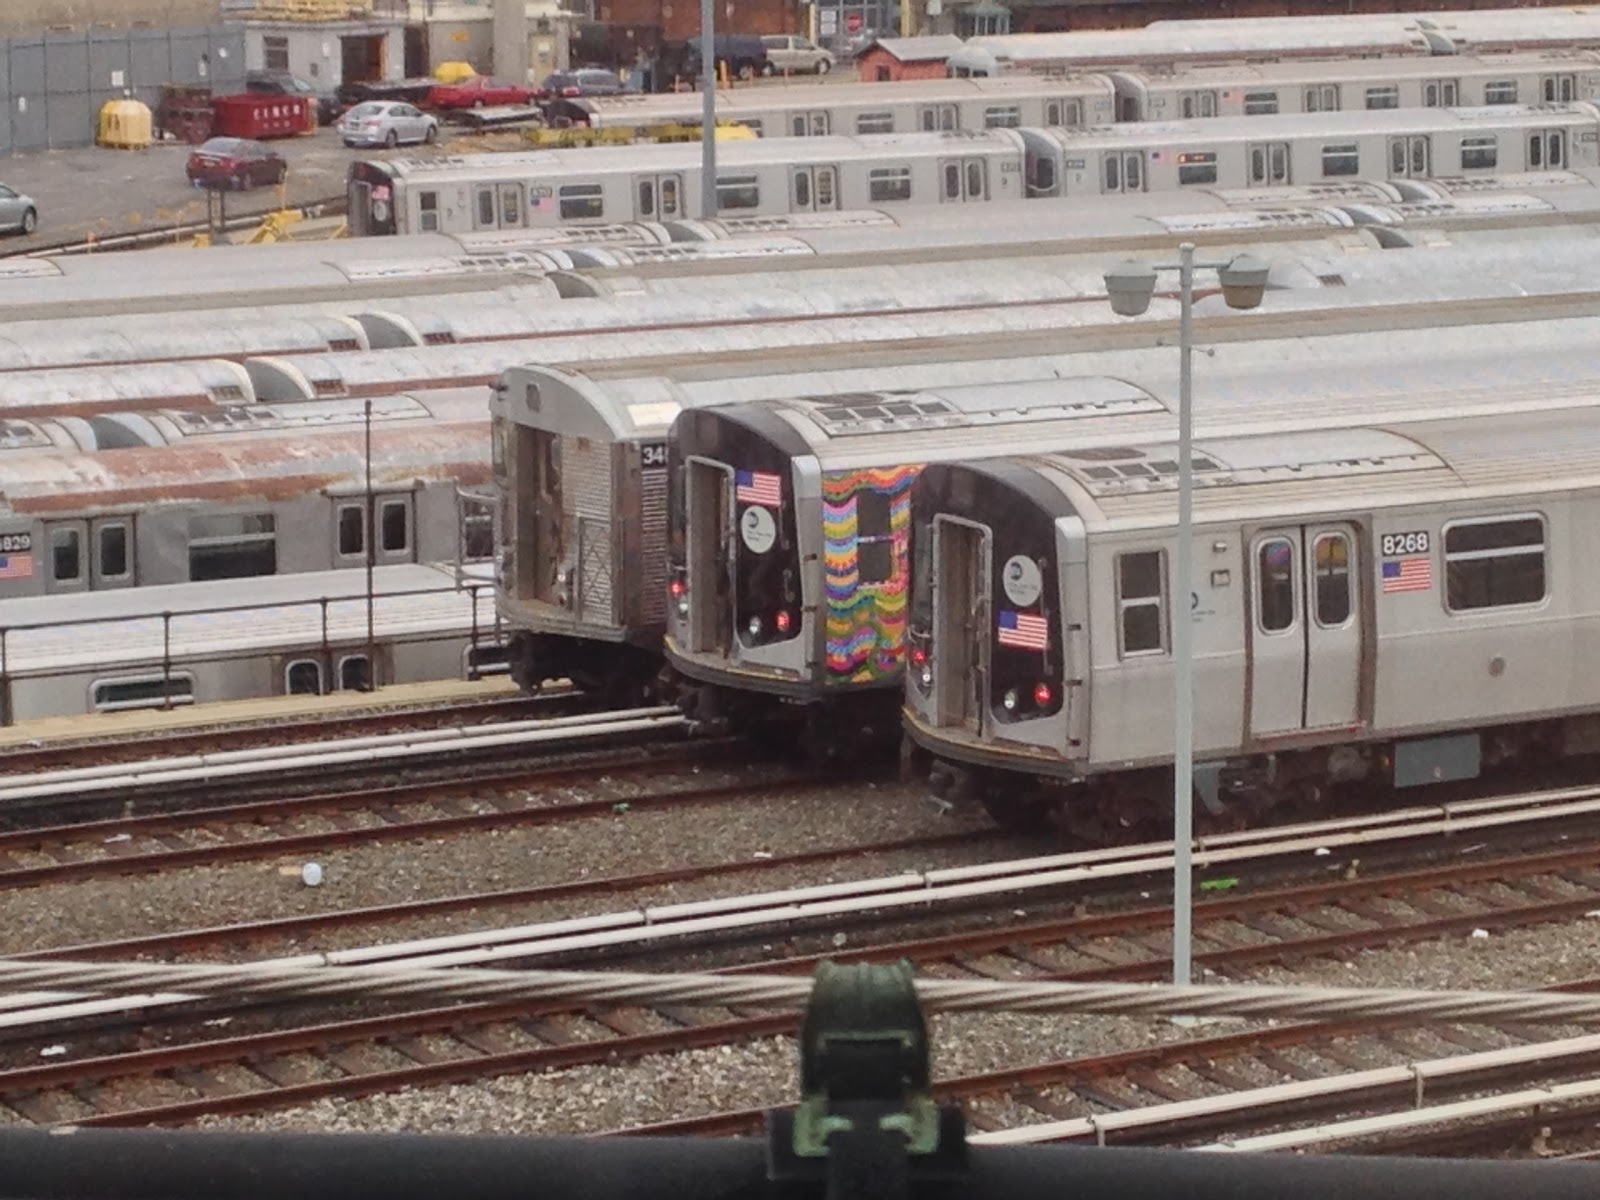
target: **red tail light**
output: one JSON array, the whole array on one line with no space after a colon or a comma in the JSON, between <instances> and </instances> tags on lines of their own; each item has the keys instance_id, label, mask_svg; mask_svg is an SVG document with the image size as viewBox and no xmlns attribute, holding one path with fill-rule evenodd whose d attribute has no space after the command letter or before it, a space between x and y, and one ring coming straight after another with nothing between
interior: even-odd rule
<instances>
[{"instance_id":1,"label":"red tail light","mask_svg":"<svg viewBox=\"0 0 1600 1200\"><path fill-rule=\"evenodd\" d=\"M917 646L911 652L911 661L913 665L918 666L925 664L928 660L929 656L925 647Z\"/></svg>"},{"instance_id":2,"label":"red tail light","mask_svg":"<svg viewBox=\"0 0 1600 1200\"><path fill-rule=\"evenodd\" d=\"M570 86L562 89L562 95L566 97L576 97L581 95L581 89L574 86Z\"/></svg>"},{"instance_id":3,"label":"red tail light","mask_svg":"<svg viewBox=\"0 0 1600 1200\"><path fill-rule=\"evenodd\" d=\"M1040 708L1045 708L1049 706L1053 698L1053 691L1048 683L1039 682L1034 689L1034 698L1036 705Z\"/></svg>"},{"instance_id":4,"label":"red tail light","mask_svg":"<svg viewBox=\"0 0 1600 1200\"><path fill-rule=\"evenodd\" d=\"M779 611L774 618L774 625L777 631L781 633L788 633L791 623L791 615L786 611Z\"/></svg>"},{"instance_id":5,"label":"red tail light","mask_svg":"<svg viewBox=\"0 0 1600 1200\"><path fill-rule=\"evenodd\" d=\"M669 585L669 592L675 598L681 597L686 591L686 583L681 579L673 579Z\"/></svg>"}]
</instances>

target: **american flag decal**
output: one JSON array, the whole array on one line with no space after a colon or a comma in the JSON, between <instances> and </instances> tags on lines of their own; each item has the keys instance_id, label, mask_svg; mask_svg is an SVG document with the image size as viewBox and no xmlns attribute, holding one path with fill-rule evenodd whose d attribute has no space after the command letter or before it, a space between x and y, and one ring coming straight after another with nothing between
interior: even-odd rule
<instances>
[{"instance_id":1,"label":"american flag decal","mask_svg":"<svg viewBox=\"0 0 1600 1200\"><path fill-rule=\"evenodd\" d=\"M781 478L775 473L755 472L741 470L736 472L736 498L739 503L775 508L781 507Z\"/></svg>"},{"instance_id":2,"label":"american flag decal","mask_svg":"<svg viewBox=\"0 0 1600 1200\"><path fill-rule=\"evenodd\" d=\"M31 553L13 553L0 556L0 580L31 578L33 574L33 557Z\"/></svg>"},{"instance_id":3,"label":"american flag decal","mask_svg":"<svg viewBox=\"0 0 1600 1200\"><path fill-rule=\"evenodd\" d=\"M1010 610L1001 610L998 615L997 640L1000 645L1022 649L1044 651L1048 644L1048 627L1044 617L1036 614L1022 613Z\"/></svg>"},{"instance_id":4,"label":"american flag decal","mask_svg":"<svg viewBox=\"0 0 1600 1200\"><path fill-rule=\"evenodd\" d=\"M1395 559L1384 559L1381 564L1381 584L1383 593L1391 593L1432 590L1431 555L1414 555Z\"/></svg>"}]
</instances>

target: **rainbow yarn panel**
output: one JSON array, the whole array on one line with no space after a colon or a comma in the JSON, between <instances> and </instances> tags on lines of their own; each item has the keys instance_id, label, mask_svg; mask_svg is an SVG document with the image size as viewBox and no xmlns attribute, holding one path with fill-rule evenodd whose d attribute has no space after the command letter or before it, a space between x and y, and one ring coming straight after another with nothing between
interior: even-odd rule
<instances>
[{"instance_id":1,"label":"rainbow yarn panel","mask_svg":"<svg viewBox=\"0 0 1600 1200\"><path fill-rule=\"evenodd\" d=\"M895 678L902 666L908 614L911 486L921 468L920 464L829 473L822 477L823 551L825 602L825 649L827 676L829 683L883 682ZM891 549L891 568L886 579L861 582L861 535L858 518L858 498L869 491L888 499L888 533Z\"/></svg>"}]
</instances>

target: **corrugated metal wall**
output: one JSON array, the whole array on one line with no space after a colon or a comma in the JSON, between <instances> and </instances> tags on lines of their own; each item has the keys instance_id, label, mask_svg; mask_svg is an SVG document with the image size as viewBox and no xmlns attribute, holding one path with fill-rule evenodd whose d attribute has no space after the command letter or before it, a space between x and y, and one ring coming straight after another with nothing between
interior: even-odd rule
<instances>
[{"instance_id":1,"label":"corrugated metal wall","mask_svg":"<svg viewBox=\"0 0 1600 1200\"><path fill-rule=\"evenodd\" d=\"M0 97L6 117L0 120L0 154L88 145L94 141L98 111L106 101L132 95L156 110L164 83L208 85L220 94L242 91L245 73L244 29L236 24L199 27L119 30L101 28L0 40Z\"/></svg>"}]
</instances>

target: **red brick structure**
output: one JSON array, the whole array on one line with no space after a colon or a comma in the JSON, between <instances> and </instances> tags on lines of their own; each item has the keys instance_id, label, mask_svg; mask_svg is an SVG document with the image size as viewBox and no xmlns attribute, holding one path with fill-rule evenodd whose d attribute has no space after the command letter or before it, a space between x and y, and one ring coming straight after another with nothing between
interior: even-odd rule
<instances>
[{"instance_id":1,"label":"red brick structure","mask_svg":"<svg viewBox=\"0 0 1600 1200\"><path fill-rule=\"evenodd\" d=\"M857 57L856 62L860 79L864 82L930 79L945 77L945 60L963 43L951 34L923 37L878 39Z\"/></svg>"},{"instance_id":2,"label":"red brick structure","mask_svg":"<svg viewBox=\"0 0 1600 1200\"><path fill-rule=\"evenodd\" d=\"M675 41L698 35L700 30L700 0L594 0L595 18L599 23L659 27L662 40ZM717 0L717 32L757 34L802 31L806 28L803 8L799 0Z\"/></svg>"}]
</instances>

